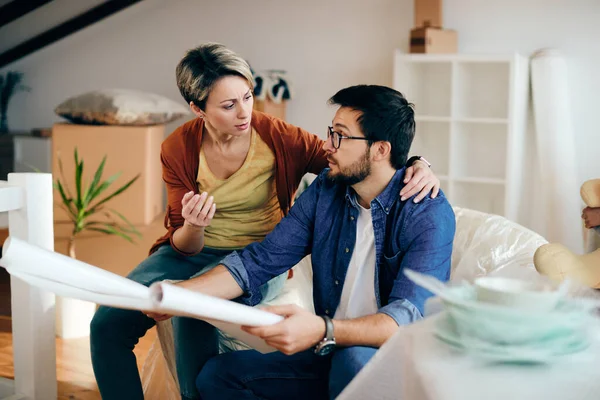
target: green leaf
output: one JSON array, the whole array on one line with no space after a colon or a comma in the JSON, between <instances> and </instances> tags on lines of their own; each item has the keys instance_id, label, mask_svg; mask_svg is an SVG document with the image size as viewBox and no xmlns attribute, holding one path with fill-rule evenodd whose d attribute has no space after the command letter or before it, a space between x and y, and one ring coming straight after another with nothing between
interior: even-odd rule
<instances>
[{"instance_id":1,"label":"green leaf","mask_svg":"<svg viewBox=\"0 0 600 400\"><path fill-rule=\"evenodd\" d=\"M67 214L73 224L76 225L77 221L76 222L76 217L72 214L72 210L68 208L65 204L61 204L60 207L67 212Z\"/></svg>"},{"instance_id":2,"label":"green leaf","mask_svg":"<svg viewBox=\"0 0 600 400\"><path fill-rule=\"evenodd\" d=\"M82 192L81 194L82 184L83 160L79 161L78 152L77 148L75 148L74 154L76 170L75 182L76 186L76 196L75 203L79 211L83 205Z\"/></svg>"},{"instance_id":3,"label":"green leaf","mask_svg":"<svg viewBox=\"0 0 600 400\"><path fill-rule=\"evenodd\" d=\"M106 156L104 156L98 168L95 173L94 177L92 181L84 193L84 201L83 208L85 208L89 205L92 200L92 194L96 191L96 187L99 183L102 176L104 167L106 160Z\"/></svg>"},{"instance_id":4,"label":"green leaf","mask_svg":"<svg viewBox=\"0 0 600 400\"><path fill-rule=\"evenodd\" d=\"M71 206L73 202L72 198L68 198L66 194L60 181L58 180L57 179L56 185L62 199L63 203L63 204L68 212L73 218L77 219L77 213Z\"/></svg>"},{"instance_id":5,"label":"green leaf","mask_svg":"<svg viewBox=\"0 0 600 400\"><path fill-rule=\"evenodd\" d=\"M60 156L60 152L58 152L57 155L58 164L59 168L60 177L63 181L67 182L66 181L64 174L63 166L62 161ZM64 187L68 197L72 199L73 197L66 183Z\"/></svg>"},{"instance_id":6,"label":"green leaf","mask_svg":"<svg viewBox=\"0 0 600 400\"><path fill-rule=\"evenodd\" d=\"M132 185L140 176L140 174L138 174L132 179L120 188L118 189L113 193L97 203L93 208L88 211L92 212L95 212L98 207L124 191Z\"/></svg>"},{"instance_id":7,"label":"green leaf","mask_svg":"<svg viewBox=\"0 0 600 400\"><path fill-rule=\"evenodd\" d=\"M122 232L120 232L116 229L108 224L106 224L104 228L90 227L89 230L96 231L111 235L116 235L121 237L127 240L132 243L134 243L133 239L128 235Z\"/></svg>"},{"instance_id":8,"label":"green leaf","mask_svg":"<svg viewBox=\"0 0 600 400\"><path fill-rule=\"evenodd\" d=\"M121 227L122 230L129 233L132 233L141 238L141 234L137 229L131 222L127 220L127 218L117 211L113 209L109 209L109 211L115 214L123 221L127 224L127 227Z\"/></svg>"},{"instance_id":9,"label":"green leaf","mask_svg":"<svg viewBox=\"0 0 600 400\"><path fill-rule=\"evenodd\" d=\"M99 185L91 195L90 203L92 202L111 185L121 174L121 172L117 172L117 173L111 176L106 180Z\"/></svg>"}]
</instances>

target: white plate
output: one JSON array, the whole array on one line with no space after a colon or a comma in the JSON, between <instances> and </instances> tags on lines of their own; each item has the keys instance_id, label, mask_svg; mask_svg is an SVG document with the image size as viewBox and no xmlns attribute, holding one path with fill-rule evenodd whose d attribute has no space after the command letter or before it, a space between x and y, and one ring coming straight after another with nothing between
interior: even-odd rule
<instances>
[{"instance_id":1,"label":"white plate","mask_svg":"<svg viewBox=\"0 0 600 400\"><path fill-rule=\"evenodd\" d=\"M454 348L472 355L477 358L491 362L504 363L547 363L552 361L555 357L578 352L588 348L590 342L586 333L574 331L571 335L562 336L555 339L542 342L533 342L529 344L515 345L502 345L492 342L488 342L474 338L463 338L458 333L454 322L448 313L439 316L435 326L434 335L439 339Z\"/></svg>"}]
</instances>

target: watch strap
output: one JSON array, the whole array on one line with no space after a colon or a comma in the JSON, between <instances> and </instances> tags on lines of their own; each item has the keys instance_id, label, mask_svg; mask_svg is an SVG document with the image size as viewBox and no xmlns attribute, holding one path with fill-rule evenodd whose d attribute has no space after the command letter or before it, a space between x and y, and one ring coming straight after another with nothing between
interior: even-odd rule
<instances>
[{"instance_id":1,"label":"watch strap","mask_svg":"<svg viewBox=\"0 0 600 400\"><path fill-rule=\"evenodd\" d=\"M326 330L324 340L334 340L334 331L333 333L334 328L333 323L330 317L324 315L320 316L324 319L326 326Z\"/></svg>"},{"instance_id":2,"label":"watch strap","mask_svg":"<svg viewBox=\"0 0 600 400\"><path fill-rule=\"evenodd\" d=\"M411 166L417 161L421 161L425 163L431 168L431 163L428 162L424 157L420 156L413 156L409 158L405 164L406 169L407 168Z\"/></svg>"}]
</instances>

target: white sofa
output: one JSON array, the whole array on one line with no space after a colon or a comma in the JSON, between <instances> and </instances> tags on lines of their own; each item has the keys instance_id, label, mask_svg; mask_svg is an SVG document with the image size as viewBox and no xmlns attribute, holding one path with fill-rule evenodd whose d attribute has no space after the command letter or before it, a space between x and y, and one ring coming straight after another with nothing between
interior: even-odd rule
<instances>
[{"instance_id":1,"label":"white sofa","mask_svg":"<svg viewBox=\"0 0 600 400\"><path fill-rule=\"evenodd\" d=\"M533 265L533 256L536 249L547 242L543 237L505 218L467 209L454 208L457 224L453 251L451 280L463 280L472 281L475 277L491 274L519 277L525 279L534 279L538 274ZM180 398L175 373L171 323L159 323L159 336L151 348L142 370L142 381L146 399L175 400ZM286 282L283 292L270 304L285 304L294 303L313 311L312 296L312 272L308 256L294 268L294 276Z\"/></svg>"}]
</instances>

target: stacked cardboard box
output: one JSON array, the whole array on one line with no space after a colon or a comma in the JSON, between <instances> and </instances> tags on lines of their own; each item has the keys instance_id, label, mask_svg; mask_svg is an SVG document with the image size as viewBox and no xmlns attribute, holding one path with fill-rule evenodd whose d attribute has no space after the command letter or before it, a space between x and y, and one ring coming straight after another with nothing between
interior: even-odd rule
<instances>
[{"instance_id":1,"label":"stacked cardboard box","mask_svg":"<svg viewBox=\"0 0 600 400\"><path fill-rule=\"evenodd\" d=\"M410 41L410 53L457 53L457 31L451 30L443 29L442 4L442 0L415 0L415 28L411 30Z\"/></svg>"}]
</instances>

